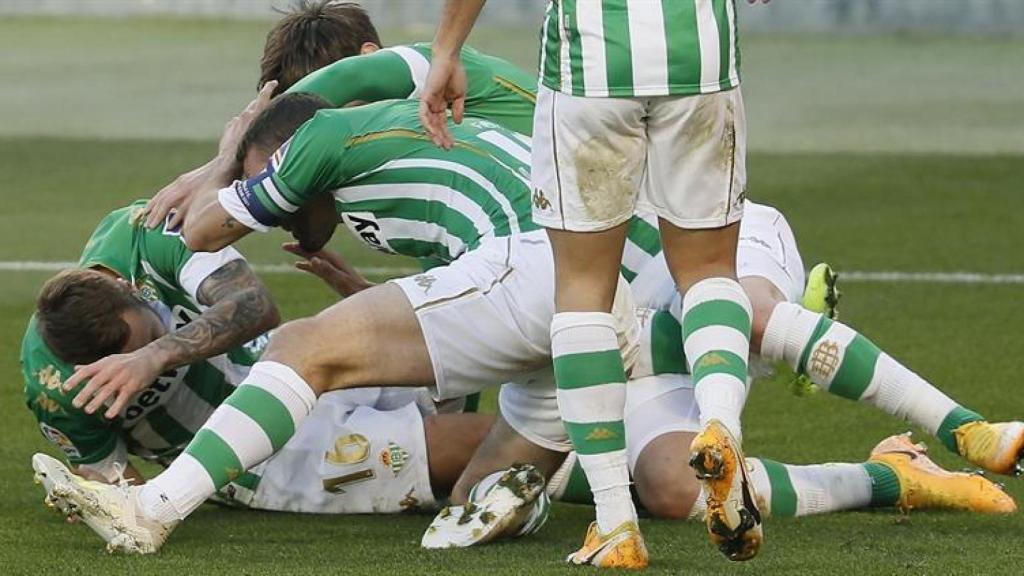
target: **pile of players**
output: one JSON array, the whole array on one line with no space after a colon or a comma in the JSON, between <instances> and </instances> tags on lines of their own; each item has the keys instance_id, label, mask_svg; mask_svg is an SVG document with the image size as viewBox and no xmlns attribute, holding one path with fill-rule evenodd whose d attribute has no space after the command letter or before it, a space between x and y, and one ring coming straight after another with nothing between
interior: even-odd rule
<instances>
[{"instance_id":1,"label":"pile of players","mask_svg":"<svg viewBox=\"0 0 1024 576\"><path fill-rule=\"evenodd\" d=\"M547 519L550 500L594 504L597 518L570 563L643 569L648 561L635 507L655 517L705 519L711 539L732 560L749 559L762 545L762 519L874 507L963 509L983 513L1013 513L1017 506L998 486L979 475L942 471L905 434L882 440L864 462L796 465L742 456L740 414L755 369L869 405L924 428L972 465L999 474L1016 474L1024 443L1024 423L994 423L963 407L836 318L836 275L823 263L806 274L793 233L779 210L745 200L744 134L733 4L696 1L696 14L635 14L620 28L554 1L545 25L540 89L534 74L460 44L483 2L450 3L434 43L385 47L365 12L355 3L300 2L267 35L258 96L227 125L216 157L146 200L112 211L89 238L77 268L61 272L43 286L21 350L27 398L44 435L64 452L70 467L42 453L32 459L50 505L91 527L113 551L156 553L178 523L209 499L255 509L316 513L384 513L440 509L421 541L428 548L463 547L535 533ZM284 246L342 298L314 317L281 322L271 294L232 244L245 235L279 227L297 240ZM375 285L326 246L339 223L375 250L419 259L424 272ZM659 30L690 18L701 53L689 56L669 41L668 59L638 59L657 38L633 36L632 61L601 30ZM475 399L486 388L498 388L498 415L476 414ZM128 456L159 462L166 469L147 481ZM692 79L679 74L688 58L699 63ZM609 22L625 13L603 10Z\"/></svg>"}]
</instances>

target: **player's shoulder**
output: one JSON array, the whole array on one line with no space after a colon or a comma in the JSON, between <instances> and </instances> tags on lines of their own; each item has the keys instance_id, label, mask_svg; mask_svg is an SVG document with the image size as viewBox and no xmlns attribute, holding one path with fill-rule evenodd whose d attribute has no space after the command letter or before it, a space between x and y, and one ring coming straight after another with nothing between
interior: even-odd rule
<instances>
[{"instance_id":1,"label":"player's shoulder","mask_svg":"<svg viewBox=\"0 0 1024 576\"><path fill-rule=\"evenodd\" d=\"M20 359L24 382L24 391L26 403L42 420L47 416L70 416L74 410L71 404L74 392L65 392L62 387L63 383L72 373L73 367L59 359L49 348L39 331L37 318L33 315L30 319L23 338Z\"/></svg>"}]
</instances>

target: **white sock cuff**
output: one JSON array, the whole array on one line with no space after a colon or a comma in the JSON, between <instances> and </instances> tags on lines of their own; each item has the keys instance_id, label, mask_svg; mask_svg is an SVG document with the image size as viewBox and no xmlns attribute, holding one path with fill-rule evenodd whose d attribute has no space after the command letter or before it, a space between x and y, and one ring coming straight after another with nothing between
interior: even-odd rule
<instances>
[{"instance_id":1,"label":"white sock cuff","mask_svg":"<svg viewBox=\"0 0 1024 576\"><path fill-rule=\"evenodd\" d=\"M801 355L822 315L807 310L796 304L783 302L776 305L768 321L762 340L760 355L764 358L774 361L785 361L796 371Z\"/></svg>"},{"instance_id":2,"label":"white sock cuff","mask_svg":"<svg viewBox=\"0 0 1024 576\"><path fill-rule=\"evenodd\" d=\"M619 349L615 318L611 313L595 312L565 312L555 314L551 324L552 355L556 357L569 354Z\"/></svg>"},{"instance_id":3,"label":"white sock cuff","mask_svg":"<svg viewBox=\"0 0 1024 576\"><path fill-rule=\"evenodd\" d=\"M290 367L282 363L271 361L261 361L256 363L251 367L249 375L242 385L255 385L260 387L267 388L267 382L260 376L264 376L281 385L281 387L293 393L295 397L305 408L306 413L311 411L317 400L317 395L301 376Z\"/></svg>"},{"instance_id":4,"label":"white sock cuff","mask_svg":"<svg viewBox=\"0 0 1024 576\"><path fill-rule=\"evenodd\" d=\"M631 485L627 464L629 460L625 449L590 455L578 454L577 456L589 482L592 492L596 493L622 487L627 487Z\"/></svg>"},{"instance_id":5,"label":"white sock cuff","mask_svg":"<svg viewBox=\"0 0 1024 576\"><path fill-rule=\"evenodd\" d=\"M752 318L752 307L748 296L740 284L734 279L723 277L712 277L700 281L688 289L683 297L682 309L684 318L689 310L702 303L713 300L729 300L742 306L750 318Z\"/></svg>"}]
</instances>

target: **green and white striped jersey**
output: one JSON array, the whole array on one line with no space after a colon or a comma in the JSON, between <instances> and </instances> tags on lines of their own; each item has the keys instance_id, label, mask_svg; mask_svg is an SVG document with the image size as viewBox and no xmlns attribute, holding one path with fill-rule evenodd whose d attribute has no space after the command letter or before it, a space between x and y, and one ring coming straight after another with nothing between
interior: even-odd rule
<instances>
[{"instance_id":1,"label":"green and white striped jersey","mask_svg":"<svg viewBox=\"0 0 1024 576\"><path fill-rule=\"evenodd\" d=\"M626 97L700 94L728 90L740 85L740 54L738 42L734 0L550 0L542 31L541 64L541 83L550 89L577 96L596 97Z\"/></svg>"},{"instance_id":2,"label":"green and white striped jersey","mask_svg":"<svg viewBox=\"0 0 1024 576\"><path fill-rule=\"evenodd\" d=\"M450 125L457 144L449 151L438 148L424 134L418 118L418 103L411 101L387 101L353 108L321 110L273 155L264 173L220 191L221 205L235 218L253 230L265 231L321 193L332 193L339 217L356 237L376 249L393 254L451 262L489 237L502 237L539 229L530 219L530 139L487 120L468 117L461 125Z\"/></svg>"},{"instance_id":3,"label":"green and white striped jersey","mask_svg":"<svg viewBox=\"0 0 1024 576\"><path fill-rule=\"evenodd\" d=\"M90 415L70 404L78 390L63 392L60 384L73 373L73 366L62 361L49 349L39 333L34 315L30 320L22 342L21 361L27 405L37 418L43 435L62 449L72 464L90 464L106 459L122 441L129 452L145 458L167 462L181 451L214 410L243 379L265 345L266 336L216 357L170 371L136 396L115 420L107 420L100 414ZM88 242L79 262L80 267L103 267L134 283L141 296L160 317L169 330L176 330L198 316L203 308L197 301L196 293L203 280L226 263L242 257L232 248L215 253L191 253L176 231L162 227L152 230L145 228L139 218L145 201L139 201L104 218Z\"/></svg>"},{"instance_id":4,"label":"green and white striped jersey","mask_svg":"<svg viewBox=\"0 0 1024 576\"><path fill-rule=\"evenodd\" d=\"M357 101L367 103L390 99L418 99L426 80L431 60L431 48L428 42L386 48L369 54L345 58L308 75L290 88L287 92L302 92L315 94L327 100L338 108ZM537 84L536 77L507 61L464 47L461 56L467 79L466 115L487 119L516 132L531 136Z\"/></svg>"}]
</instances>

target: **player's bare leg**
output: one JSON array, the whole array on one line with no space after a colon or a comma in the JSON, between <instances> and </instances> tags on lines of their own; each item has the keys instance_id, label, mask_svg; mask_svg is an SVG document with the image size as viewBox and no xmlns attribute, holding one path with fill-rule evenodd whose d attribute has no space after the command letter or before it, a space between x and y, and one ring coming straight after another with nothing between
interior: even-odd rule
<instances>
[{"instance_id":1,"label":"player's bare leg","mask_svg":"<svg viewBox=\"0 0 1024 576\"><path fill-rule=\"evenodd\" d=\"M577 232L549 229L556 270L556 314L552 323L552 352L558 390L559 410L593 492L597 518L582 548L568 558L571 563L612 567L644 568L648 564L647 552L638 528L636 512L631 497L623 420L626 390L625 372L611 312L619 284L619 268L628 225L621 225L599 232Z\"/></svg>"},{"instance_id":2,"label":"player's bare leg","mask_svg":"<svg viewBox=\"0 0 1024 576\"><path fill-rule=\"evenodd\" d=\"M420 544L426 548L441 548L464 547L483 544L499 538L522 536L538 529L546 519L549 506L544 479L555 471L565 457L565 453L546 449L523 437L500 415L491 430L465 469L452 493L451 505L441 510L424 534Z\"/></svg>"},{"instance_id":3,"label":"player's bare leg","mask_svg":"<svg viewBox=\"0 0 1024 576\"><path fill-rule=\"evenodd\" d=\"M118 487L76 483L68 497L88 525L93 518L103 523L105 530L96 530L113 548L131 553L156 552L172 528L212 495L243 472L266 459L285 444L312 409L318 395L325 391L400 382L413 387L433 384L433 368L416 318L402 290L389 283L363 291L338 303L314 317L288 323L275 332L261 362L253 366L248 377L214 413L185 450L165 471L143 486L115 493Z\"/></svg>"},{"instance_id":4,"label":"player's bare leg","mask_svg":"<svg viewBox=\"0 0 1024 576\"><path fill-rule=\"evenodd\" d=\"M683 295L683 346L693 375L702 428L691 446L690 462L703 482L708 511L706 521L712 541L731 560L746 560L756 555L763 539L761 520L753 487L749 480L740 443L740 416L745 399L751 318L750 300L735 278L735 257L740 223L716 229L682 229L662 218L659 223L667 263L678 288Z\"/></svg>"},{"instance_id":5,"label":"player's bare leg","mask_svg":"<svg viewBox=\"0 0 1024 576\"><path fill-rule=\"evenodd\" d=\"M450 494L455 498L457 485L471 461L474 454L488 437L496 418L488 414L457 413L424 416L423 422L428 458L430 482L436 496Z\"/></svg>"}]
</instances>

